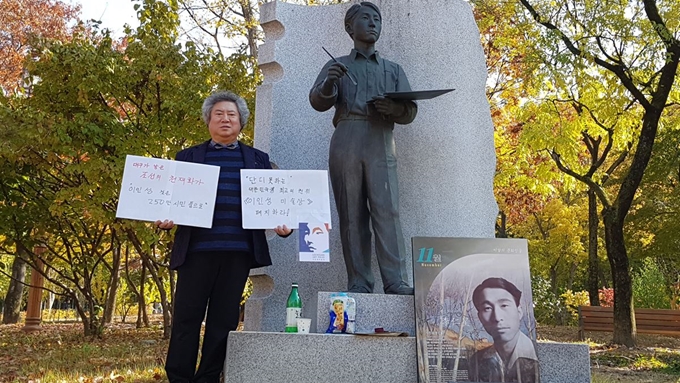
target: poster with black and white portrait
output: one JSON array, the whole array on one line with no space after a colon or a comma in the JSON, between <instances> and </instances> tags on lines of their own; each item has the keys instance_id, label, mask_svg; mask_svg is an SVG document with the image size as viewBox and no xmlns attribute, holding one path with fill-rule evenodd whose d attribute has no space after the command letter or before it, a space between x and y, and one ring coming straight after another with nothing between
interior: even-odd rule
<instances>
[{"instance_id":1,"label":"poster with black and white portrait","mask_svg":"<svg viewBox=\"0 0 680 383\"><path fill-rule=\"evenodd\" d=\"M525 239L448 238L414 237L413 242L413 254L419 383L477 382L505 382L538 383L540 379L538 360L536 352L536 325L534 317L527 244Z\"/></svg>"}]
</instances>

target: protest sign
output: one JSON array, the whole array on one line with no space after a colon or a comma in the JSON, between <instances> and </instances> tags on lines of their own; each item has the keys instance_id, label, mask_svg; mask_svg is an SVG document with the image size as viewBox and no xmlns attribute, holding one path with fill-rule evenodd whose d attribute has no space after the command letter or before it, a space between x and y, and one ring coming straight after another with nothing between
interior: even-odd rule
<instances>
[{"instance_id":1,"label":"protest sign","mask_svg":"<svg viewBox=\"0 0 680 383\"><path fill-rule=\"evenodd\" d=\"M220 168L215 166L129 155L126 160L117 209L116 217L146 221L171 220L176 224L207 228L211 228L213 217Z\"/></svg>"}]
</instances>

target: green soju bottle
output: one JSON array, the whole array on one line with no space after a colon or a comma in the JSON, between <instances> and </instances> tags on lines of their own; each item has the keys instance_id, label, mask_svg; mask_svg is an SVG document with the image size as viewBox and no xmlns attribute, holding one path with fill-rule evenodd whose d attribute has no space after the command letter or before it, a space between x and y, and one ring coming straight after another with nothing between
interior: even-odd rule
<instances>
[{"instance_id":1,"label":"green soju bottle","mask_svg":"<svg viewBox=\"0 0 680 383\"><path fill-rule=\"evenodd\" d=\"M286 319L285 332L297 332L297 318L301 318L302 306L302 302L298 292L298 283L292 283L292 288L287 300L286 309Z\"/></svg>"}]
</instances>

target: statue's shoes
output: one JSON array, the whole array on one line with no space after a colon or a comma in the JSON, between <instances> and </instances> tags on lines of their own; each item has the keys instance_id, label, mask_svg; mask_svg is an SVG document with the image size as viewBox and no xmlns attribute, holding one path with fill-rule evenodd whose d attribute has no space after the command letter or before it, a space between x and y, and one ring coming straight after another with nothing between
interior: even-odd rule
<instances>
[{"instance_id":1,"label":"statue's shoes","mask_svg":"<svg viewBox=\"0 0 680 383\"><path fill-rule=\"evenodd\" d=\"M373 292L366 287L353 287L346 292L351 293L355 293L370 294Z\"/></svg>"},{"instance_id":2,"label":"statue's shoes","mask_svg":"<svg viewBox=\"0 0 680 383\"><path fill-rule=\"evenodd\" d=\"M387 291L385 291L386 294L403 295L414 295L414 288L406 285L400 285L399 287L395 289L391 289Z\"/></svg>"}]
</instances>

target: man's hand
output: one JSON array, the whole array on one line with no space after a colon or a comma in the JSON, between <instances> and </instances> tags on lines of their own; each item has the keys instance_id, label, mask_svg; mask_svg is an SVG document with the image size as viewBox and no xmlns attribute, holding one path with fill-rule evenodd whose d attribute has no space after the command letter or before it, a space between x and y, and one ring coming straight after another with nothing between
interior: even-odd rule
<instances>
[{"instance_id":1,"label":"man's hand","mask_svg":"<svg viewBox=\"0 0 680 383\"><path fill-rule=\"evenodd\" d=\"M348 68L343 64L339 62L335 62L330 65L327 71L325 79L321 86L321 90L322 94L328 96L332 95L335 84L348 72Z\"/></svg>"},{"instance_id":2,"label":"man's hand","mask_svg":"<svg viewBox=\"0 0 680 383\"><path fill-rule=\"evenodd\" d=\"M159 228L165 230L169 230L173 228L174 227L174 223L172 220L168 220L160 221L162 220L158 220L154 222L154 225Z\"/></svg>"},{"instance_id":3,"label":"man's hand","mask_svg":"<svg viewBox=\"0 0 680 383\"><path fill-rule=\"evenodd\" d=\"M386 116L400 116L404 114L405 107L402 103L396 102L389 98L382 96L375 96L372 100L378 112Z\"/></svg>"},{"instance_id":4,"label":"man's hand","mask_svg":"<svg viewBox=\"0 0 680 383\"><path fill-rule=\"evenodd\" d=\"M291 234L292 230L285 225L281 226L277 226L274 230L276 233L277 234L282 237L285 237Z\"/></svg>"}]
</instances>

